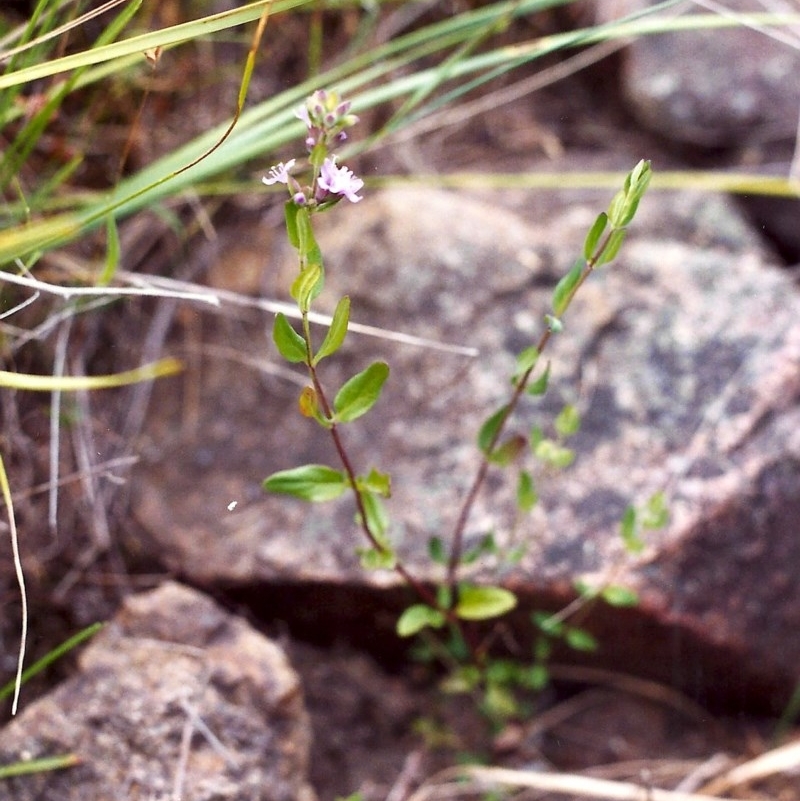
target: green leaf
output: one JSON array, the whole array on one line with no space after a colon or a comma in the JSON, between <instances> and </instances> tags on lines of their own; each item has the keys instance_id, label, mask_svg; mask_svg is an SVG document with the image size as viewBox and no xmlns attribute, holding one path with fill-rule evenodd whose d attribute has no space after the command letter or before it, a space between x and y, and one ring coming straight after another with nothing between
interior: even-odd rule
<instances>
[{"instance_id":1,"label":"green leaf","mask_svg":"<svg viewBox=\"0 0 800 801\"><path fill-rule=\"evenodd\" d=\"M535 506L538 501L538 495L531 474L527 471L522 470L519 475L517 487L516 500L519 510L524 513L530 512Z\"/></svg>"},{"instance_id":2,"label":"green leaf","mask_svg":"<svg viewBox=\"0 0 800 801\"><path fill-rule=\"evenodd\" d=\"M452 605L452 592L450 587L446 584L441 584L436 589L437 603L441 609L449 609ZM465 642L462 642L464 655L468 653L468 649ZM454 629L453 636L458 639L458 634Z\"/></svg>"},{"instance_id":3,"label":"green leaf","mask_svg":"<svg viewBox=\"0 0 800 801\"><path fill-rule=\"evenodd\" d=\"M581 423L580 414L574 405L566 404L553 422L557 433L562 437L566 438L575 434L579 431Z\"/></svg>"},{"instance_id":4,"label":"green leaf","mask_svg":"<svg viewBox=\"0 0 800 801\"><path fill-rule=\"evenodd\" d=\"M628 588L616 585L609 585L602 590L600 594L603 600L611 606L618 607L630 607L638 605L639 600L638 595L635 591Z\"/></svg>"},{"instance_id":5,"label":"green leaf","mask_svg":"<svg viewBox=\"0 0 800 801\"><path fill-rule=\"evenodd\" d=\"M356 552L360 559L361 567L366 570L393 570L396 565L396 555L393 550L389 549L382 550L374 548L367 548L365 549L357 549Z\"/></svg>"},{"instance_id":6,"label":"green leaf","mask_svg":"<svg viewBox=\"0 0 800 801\"><path fill-rule=\"evenodd\" d=\"M526 389L526 393L532 396L541 396L547 391L550 373L550 362L548 362L544 372L534 381L531 382Z\"/></svg>"},{"instance_id":7,"label":"green leaf","mask_svg":"<svg viewBox=\"0 0 800 801\"><path fill-rule=\"evenodd\" d=\"M596 219L589 231L585 240L583 254L584 258L588 263L593 258L595 249L608 224L608 215L603 211Z\"/></svg>"},{"instance_id":8,"label":"green leaf","mask_svg":"<svg viewBox=\"0 0 800 801\"><path fill-rule=\"evenodd\" d=\"M297 242L295 246L301 257L301 262L306 265L317 263L321 266L322 262L322 257L320 249L315 238L311 221L311 215L310 210L306 207L298 207L295 218Z\"/></svg>"},{"instance_id":9,"label":"green leaf","mask_svg":"<svg viewBox=\"0 0 800 801\"><path fill-rule=\"evenodd\" d=\"M119 264L120 256L120 242L118 228L116 223L116 219L113 214L109 214L106 220L106 256L104 268L94 284L101 287L108 286L116 273Z\"/></svg>"},{"instance_id":10,"label":"green leaf","mask_svg":"<svg viewBox=\"0 0 800 801\"><path fill-rule=\"evenodd\" d=\"M512 435L505 440L502 444L496 447L488 457L489 461L500 466L507 466L517 459L524 450L527 443L524 437L520 435Z\"/></svg>"},{"instance_id":11,"label":"green leaf","mask_svg":"<svg viewBox=\"0 0 800 801\"><path fill-rule=\"evenodd\" d=\"M501 426L505 421L509 406L505 405L499 409L487 419L482 425L479 431L477 440L479 449L488 456L489 449Z\"/></svg>"},{"instance_id":12,"label":"green leaf","mask_svg":"<svg viewBox=\"0 0 800 801\"><path fill-rule=\"evenodd\" d=\"M548 636L538 637L534 647L534 656L537 663L541 663L545 662L551 658L553 649L552 639Z\"/></svg>"},{"instance_id":13,"label":"green leaf","mask_svg":"<svg viewBox=\"0 0 800 801\"><path fill-rule=\"evenodd\" d=\"M424 628L429 627L436 628L440 628L445 624L446 620L442 612L424 604L417 604L409 607L402 613L396 624L396 630L399 637L408 637L416 634Z\"/></svg>"},{"instance_id":14,"label":"green leaf","mask_svg":"<svg viewBox=\"0 0 800 801\"><path fill-rule=\"evenodd\" d=\"M379 398L384 384L389 374L389 366L384 362L374 362L370 366L347 381L338 392L334 400L334 406L336 413L336 419L340 422L348 422L358 418L370 410Z\"/></svg>"},{"instance_id":15,"label":"green leaf","mask_svg":"<svg viewBox=\"0 0 800 801\"><path fill-rule=\"evenodd\" d=\"M596 651L598 647L598 643L594 637L583 629L575 628L566 628L565 635L565 640L569 646L575 650L583 652L589 652Z\"/></svg>"},{"instance_id":16,"label":"green leaf","mask_svg":"<svg viewBox=\"0 0 800 801\"><path fill-rule=\"evenodd\" d=\"M385 540L385 535L388 530L390 523L389 517L385 509L385 506L378 495L369 491L361 491L360 494L366 517L366 523L368 528L379 541L383 544Z\"/></svg>"},{"instance_id":17,"label":"green leaf","mask_svg":"<svg viewBox=\"0 0 800 801\"><path fill-rule=\"evenodd\" d=\"M347 332L349 320L350 304L350 300L348 296L344 296L338 303L332 319L331 324L319 349L313 360L313 364L315 365L324 358L332 354L338 350L344 342Z\"/></svg>"},{"instance_id":18,"label":"green leaf","mask_svg":"<svg viewBox=\"0 0 800 801\"><path fill-rule=\"evenodd\" d=\"M482 711L491 718L497 720L503 720L520 715L520 706L517 702L512 691L504 686L490 682L486 688L481 706Z\"/></svg>"},{"instance_id":19,"label":"green leaf","mask_svg":"<svg viewBox=\"0 0 800 801\"><path fill-rule=\"evenodd\" d=\"M652 169L649 161L641 160L627 176L622 190L615 195L609 208L608 215L610 223L613 228L625 228L634 218L638 205L648 186L652 176Z\"/></svg>"},{"instance_id":20,"label":"green leaf","mask_svg":"<svg viewBox=\"0 0 800 801\"><path fill-rule=\"evenodd\" d=\"M669 510L667 506L665 496L663 492L659 491L649 498L644 508L641 523L642 528L653 530L661 529L666 526L669 521Z\"/></svg>"},{"instance_id":21,"label":"green leaf","mask_svg":"<svg viewBox=\"0 0 800 801\"><path fill-rule=\"evenodd\" d=\"M561 637L565 629L564 623L552 614L545 612L533 612L531 615L532 622L543 632L552 637Z\"/></svg>"},{"instance_id":22,"label":"green leaf","mask_svg":"<svg viewBox=\"0 0 800 801\"><path fill-rule=\"evenodd\" d=\"M553 292L552 301L553 313L555 317L559 317L563 315L570 303L576 289L580 282L584 272L585 266L583 260L577 260L569 272L560 279Z\"/></svg>"},{"instance_id":23,"label":"green leaf","mask_svg":"<svg viewBox=\"0 0 800 801\"><path fill-rule=\"evenodd\" d=\"M520 685L528 689L535 691L540 691L547 687L550 678L550 674L546 665L540 663L533 665L521 672L519 680Z\"/></svg>"},{"instance_id":24,"label":"green leaf","mask_svg":"<svg viewBox=\"0 0 800 801\"><path fill-rule=\"evenodd\" d=\"M459 618L466 620L484 620L499 617L514 608L517 602L516 596L511 592L501 587L485 586L463 585L459 587L458 602L454 611Z\"/></svg>"},{"instance_id":25,"label":"green leaf","mask_svg":"<svg viewBox=\"0 0 800 801\"><path fill-rule=\"evenodd\" d=\"M617 256L627 234L626 229L615 229L610 235L601 253L596 260L595 264L596 268L610 262Z\"/></svg>"},{"instance_id":26,"label":"green leaf","mask_svg":"<svg viewBox=\"0 0 800 801\"><path fill-rule=\"evenodd\" d=\"M520 664L509 659L491 659L488 664L485 671L486 682L509 685L516 682L518 676L520 671Z\"/></svg>"},{"instance_id":27,"label":"green leaf","mask_svg":"<svg viewBox=\"0 0 800 801\"><path fill-rule=\"evenodd\" d=\"M539 350L534 346L530 346L519 353L516 359L515 371L512 377L512 383L515 383L533 368L537 362L539 357Z\"/></svg>"},{"instance_id":28,"label":"green leaf","mask_svg":"<svg viewBox=\"0 0 800 801\"><path fill-rule=\"evenodd\" d=\"M559 468L565 468L573 463L575 456L574 451L561 445L553 440L547 439L543 439L534 447L534 456L552 467Z\"/></svg>"},{"instance_id":29,"label":"green leaf","mask_svg":"<svg viewBox=\"0 0 800 801\"><path fill-rule=\"evenodd\" d=\"M309 263L300 273L293 283L290 289L291 296L295 300L302 312L308 312L312 301L322 292L324 284L324 273L321 260Z\"/></svg>"},{"instance_id":30,"label":"green leaf","mask_svg":"<svg viewBox=\"0 0 800 801\"><path fill-rule=\"evenodd\" d=\"M370 491L387 498L391 496L391 479L389 474L379 472L373 467L367 476L360 476L356 478L356 486L358 490Z\"/></svg>"},{"instance_id":31,"label":"green leaf","mask_svg":"<svg viewBox=\"0 0 800 801\"><path fill-rule=\"evenodd\" d=\"M298 215L301 209L293 200L289 200L284 205L284 212L286 228L289 241L292 247L299 251L300 248L300 237L298 227ZM307 215L307 210L304 211Z\"/></svg>"},{"instance_id":32,"label":"green leaf","mask_svg":"<svg viewBox=\"0 0 800 801\"><path fill-rule=\"evenodd\" d=\"M270 492L289 495L306 501L317 502L332 500L340 496L349 486L346 476L342 472L324 465L310 464L274 473L263 481L263 488Z\"/></svg>"},{"instance_id":33,"label":"green leaf","mask_svg":"<svg viewBox=\"0 0 800 801\"><path fill-rule=\"evenodd\" d=\"M464 551L461 558L461 563L467 565L475 563L480 557L485 555L496 554L498 550L493 532L489 532L482 537L476 545Z\"/></svg>"},{"instance_id":34,"label":"green leaf","mask_svg":"<svg viewBox=\"0 0 800 801\"><path fill-rule=\"evenodd\" d=\"M304 386L298 399L298 404L300 412L303 416L317 419L320 415L317 396L316 392L312 386Z\"/></svg>"},{"instance_id":35,"label":"green leaf","mask_svg":"<svg viewBox=\"0 0 800 801\"><path fill-rule=\"evenodd\" d=\"M445 565L448 563L448 558L442 538L438 536L433 536L428 539L428 553L430 560L438 564Z\"/></svg>"},{"instance_id":36,"label":"green leaf","mask_svg":"<svg viewBox=\"0 0 800 801\"><path fill-rule=\"evenodd\" d=\"M574 588L581 598L585 600L591 600L595 598L600 594L600 590L594 585L588 583L581 579L577 579L573 583Z\"/></svg>"},{"instance_id":37,"label":"green leaf","mask_svg":"<svg viewBox=\"0 0 800 801\"><path fill-rule=\"evenodd\" d=\"M276 315L273 327L273 339L279 352L283 358L292 363L304 362L307 358L306 343L302 336L294 330L283 313L280 312Z\"/></svg>"},{"instance_id":38,"label":"green leaf","mask_svg":"<svg viewBox=\"0 0 800 801\"><path fill-rule=\"evenodd\" d=\"M629 505L626 509L621 520L620 529L620 533L627 550L633 553L640 553L644 548L644 543L639 534L638 517L635 507Z\"/></svg>"},{"instance_id":39,"label":"green leaf","mask_svg":"<svg viewBox=\"0 0 800 801\"><path fill-rule=\"evenodd\" d=\"M482 674L480 669L475 665L463 665L453 670L440 684L440 689L444 692L450 694L461 694L471 692L481 685L482 678Z\"/></svg>"}]
</instances>

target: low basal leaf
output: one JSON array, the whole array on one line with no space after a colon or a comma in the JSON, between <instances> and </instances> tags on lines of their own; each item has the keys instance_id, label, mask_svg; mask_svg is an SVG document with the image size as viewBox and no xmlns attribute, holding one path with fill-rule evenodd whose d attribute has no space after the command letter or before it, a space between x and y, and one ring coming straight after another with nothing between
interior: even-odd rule
<instances>
[{"instance_id":1,"label":"low basal leaf","mask_svg":"<svg viewBox=\"0 0 800 801\"><path fill-rule=\"evenodd\" d=\"M455 613L459 618L467 620L485 620L501 616L515 607L517 602L516 595L501 587L464 585L459 588L458 602L455 608Z\"/></svg>"}]
</instances>

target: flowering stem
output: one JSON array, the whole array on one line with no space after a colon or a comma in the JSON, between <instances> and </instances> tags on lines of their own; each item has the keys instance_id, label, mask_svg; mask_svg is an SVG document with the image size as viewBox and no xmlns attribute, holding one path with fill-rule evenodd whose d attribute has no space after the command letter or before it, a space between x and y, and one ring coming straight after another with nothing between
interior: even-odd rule
<instances>
[{"instance_id":1,"label":"flowering stem","mask_svg":"<svg viewBox=\"0 0 800 801\"><path fill-rule=\"evenodd\" d=\"M333 421L329 427L330 434L339 458L353 492L361 528L371 546L382 554L386 554L390 551L375 535L370 527L362 496L357 488L355 471L340 434L338 425ZM313 351L308 311L303 311L302 316L302 325L307 355L306 364L319 405L324 416L329 420L333 419L333 411L319 379L313 360ZM394 569L407 585L411 587L422 601L438 609L439 605L437 598L431 591L410 573L400 560L396 559Z\"/></svg>"}]
</instances>

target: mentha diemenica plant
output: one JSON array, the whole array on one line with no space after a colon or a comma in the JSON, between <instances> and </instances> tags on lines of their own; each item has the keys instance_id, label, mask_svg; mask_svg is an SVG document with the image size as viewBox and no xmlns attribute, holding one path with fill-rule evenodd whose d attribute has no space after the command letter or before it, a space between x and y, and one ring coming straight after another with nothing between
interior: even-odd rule
<instances>
[{"instance_id":1,"label":"mentha diemenica plant","mask_svg":"<svg viewBox=\"0 0 800 801\"><path fill-rule=\"evenodd\" d=\"M484 704L497 714L509 708L507 683L531 688L541 675L542 646L534 654L533 670L509 670L490 658L483 638L471 622L499 618L516 606L516 596L504 587L462 581L463 566L486 554L499 555L491 536L477 548L464 548L466 525L473 505L491 466L506 467L527 458L551 468L565 468L575 456L564 442L580 428L577 410L567 406L554 420L555 438L549 438L536 426L526 435L507 432L524 396L541 396L547 389L549 366L542 367L540 357L551 339L564 329L564 316L578 290L594 270L615 259L651 177L650 164L642 160L627 176L623 187L614 197L607 211L597 216L585 239L582 255L555 287L541 336L518 355L508 400L487 418L477 435L477 473L462 502L449 542L437 535L429 539L430 558L441 566L443 578L434 590L414 576L397 556L390 537L390 522L384 502L391 494L390 476L376 468L358 472L344 444L341 428L370 411L379 399L390 370L386 362L376 361L349 379L331 396L320 381L320 362L336 353L346 339L350 314L350 297L340 297L328 329L318 346L312 337L309 316L312 303L323 290L325 274L322 255L311 224L315 214L329 210L343 199L359 203L364 182L345 166L340 166L332 149L347 138L347 130L359 121L334 91L316 91L295 113L306 125L307 168L297 176L298 158L272 166L262 181L267 185L284 184L290 197L285 204L285 221L289 240L298 257L298 269L289 291L299 310L300 330L294 328L283 313L276 314L272 335L279 352L290 363L304 365L309 380L298 398L299 412L330 432L340 465L309 464L275 473L263 481L266 490L313 502L333 500L351 491L364 544L357 550L363 568L395 570L418 597L399 618L396 629L401 636L415 635L425 629L449 629L449 642L458 644L447 660L458 667L451 685L484 692ZM548 637L561 637L575 647L585 647L589 636L565 624L562 616L533 616L532 623ZM518 468L517 504L521 514L529 512L539 499L530 470ZM648 527L649 517L630 509L622 525L625 543L637 541L639 529ZM578 589L583 598L602 597L610 603L621 594L588 588ZM663 511L663 499L657 497L650 501ZM517 558L509 551L506 562Z\"/></svg>"}]
</instances>

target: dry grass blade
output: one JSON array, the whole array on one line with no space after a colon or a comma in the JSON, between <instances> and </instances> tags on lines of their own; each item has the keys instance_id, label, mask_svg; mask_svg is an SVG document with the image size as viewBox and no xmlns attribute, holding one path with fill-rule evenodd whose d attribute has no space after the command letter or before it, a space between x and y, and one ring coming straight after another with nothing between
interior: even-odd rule
<instances>
[{"instance_id":1,"label":"dry grass blade","mask_svg":"<svg viewBox=\"0 0 800 801\"><path fill-rule=\"evenodd\" d=\"M439 798L459 798L487 792L498 787L522 788L583 798L606 799L610 801L698 801L709 801L713 796L665 790L631 782L623 782L600 779L574 774L535 772L491 767L469 766L443 772L420 788L410 797L408 801L427 801ZM749 801L743 798L738 801Z\"/></svg>"},{"instance_id":2,"label":"dry grass blade","mask_svg":"<svg viewBox=\"0 0 800 801\"><path fill-rule=\"evenodd\" d=\"M793 774L800 775L800 739L767 752L743 764L736 766L703 787L704 791L711 793L720 793L742 784L761 779L777 774Z\"/></svg>"},{"instance_id":3,"label":"dry grass blade","mask_svg":"<svg viewBox=\"0 0 800 801\"><path fill-rule=\"evenodd\" d=\"M27 641L28 619L28 606L25 582L19 551L19 544L13 505L10 487L2 456L0 456L0 492L6 505L15 572L21 597L21 640L18 655L17 669L12 708L12 715L16 715L22 681L22 675Z\"/></svg>"}]
</instances>

